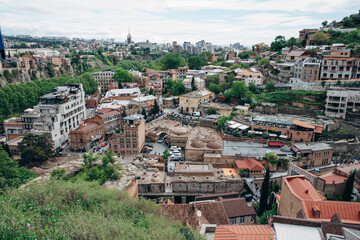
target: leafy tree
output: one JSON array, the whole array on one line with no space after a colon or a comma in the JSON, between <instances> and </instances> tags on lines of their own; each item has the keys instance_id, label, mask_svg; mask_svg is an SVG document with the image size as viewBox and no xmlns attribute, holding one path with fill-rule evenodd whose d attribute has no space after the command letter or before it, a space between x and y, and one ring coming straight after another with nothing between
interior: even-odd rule
<instances>
[{"instance_id":1,"label":"leafy tree","mask_svg":"<svg viewBox=\"0 0 360 240\"><path fill-rule=\"evenodd\" d=\"M323 21L322 24L323 27L326 27L328 25L328 21Z\"/></svg>"},{"instance_id":2,"label":"leafy tree","mask_svg":"<svg viewBox=\"0 0 360 240\"><path fill-rule=\"evenodd\" d=\"M205 81L207 87L209 87L211 83L218 85L219 83L219 75L209 75L211 76L207 76L206 81L206 83Z\"/></svg>"},{"instance_id":3,"label":"leafy tree","mask_svg":"<svg viewBox=\"0 0 360 240\"><path fill-rule=\"evenodd\" d=\"M169 151L167 150L169 149L165 149L163 152L162 157L164 159L168 159L170 156L171 155Z\"/></svg>"},{"instance_id":4,"label":"leafy tree","mask_svg":"<svg viewBox=\"0 0 360 240\"><path fill-rule=\"evenodd\" d=\"M197 89L197 87L195 83L195 78L193 75L192 79L191 86L192 91L196 91Z\"/></svg>"},{"instance_id":5,"label":"leafy tree","mask_svg":"<svg viewBox=\"0 0 360 240\"><path fill-rule=\"evenodd\" d=\"M225 90L229 89L231 85L229 83L225 82L223 84L222 82L219 86L219 91L223 93L225 92Z\"/></svg>"},{"instance_id":6,"label":"leafy tree","mask_svg":"<svg viewBox=\"0 0 360 240\"><path fill-rule=\"evenodd\" d=\"M319 31L321 32L317 32L311 36L310 40L314 42L314 44L319 45L327 44L329 42L328 39L327 35L323 32Z\"/></svg>"},{"instance_id":7,"label":"leafy tree","mask_svg":"<svg viewBox=\"0 0 360 240\"><path fill-rule=\"evenodd\" d=\"M159 106L157 101L155 98L155 102L153 108L151 110L152 114L158 114L159 112Z\"/></svg>"},{"instance_id":8,"label":"leafy tree","mask_svg":"<svg viewBox=\"0 0 360 240\"><path fill-rule=\"evenodd\" d=\"M260 66L264 66L270 63L270 60L267 58L262 58L262 59L258 61L258 65Z\"/></svg>"},{"instance_id":9,"label":"leafy tree","mask_svg":"<svg viewBox=\"0 0 360 240\"><path fill-rule=\"evenodd\" d=\"M268 206L268 201L269 195L268 190L269 192L269 187L270 171L268 167L266 170L265 176L261 187L261 192L259 208L259 215L262 215L267 208Z\"/></svg>"},{"instance_id":10,"label":"leafy tree","mask_svg":"<svg viewBox=\"0 0 360 240\"><path fill-rule=\"evenodd\" d=\"M206 112L208 115L215 114L217 114L217 112L216 108L211 107L207 109Z\"/></svg>"},{"instance_id":11,"label":"leafy tree","mask_svg":"<svg viewBox=\"0 0 360 240\"><path fill-rule=\"evenodd\" d=\"M230 84L234 84L233 83L235 80L235 74L233 72L229 73L226 77L226 81Z\"/></svg>"},{"instance_id":12,"label":"leafy tree","mask_svg":"<svg viewBox=\"0 0 360 240\"><path fill-rule=\"evenodd\" d=\"M199 56L190 56L188 60L188 64L190 69L198 69L196 70L202 69L200 68L206 64L206 63L203 58L202 58Z\"/></svg>"},{"instance_id":13,"label":"leafy tree","mask_svg":"<svg viewBox=\"0 0 360 240\"><path fill-rule=\"evenodd\" d=\"M174 83L170 90L171 95L176 96L178 96L185 93L186 91L186 89L184 85L181 81L178 81Z\"/></svg>"},{"instance_id":14,"label":"leafy tree","mask_svg":"<svg viewBox=\"0 0 360 240\"><path fill-rule=\"evenodd\" d=\"M269 81L267 82L265 87L268 92L274 91L275 89L275 83L271 81Z\"/></svg>"},{"instance_id":15,"label":"leafy tree","mask_svg":"<svg viewBox=\"0 0 360 240\"><path fill-rule=\"evenodd\" d=\"M145 108L142 108L142 112L141 113L144 117L145 121L147 118L147 114Z\"/></svg>"},{"instance_id":16,"label":"leafy tree","mask_svg":"<svg viewBox=\"0 0 360 240\"><path fill-rule=\"evenodd\" d=\"M152 86L151 88L150 86L149 95L153 95L154 93Z\"/></svg>"},{"instance_id":17,"label":"leafy tree","mask_svg":"<svg viewBox=\"0 0 360 240\"><path fill-rule=\"evenodd\" d=\"M186 65L186 61L185 60L181 55L180 53L168 53L161 58L159 62L163 69L175 69L179 67L183 67Z\"/></svg>"},{"instance_id":18,"label":"leafy tree","mask_svg":"<svg viewBox=\"0 0 360 240\"><path fill-rule=\"evenodd\" d=\"M356 171L353 171L348 178L346 182L346 183L343 195L342 196L342 200L345 201L351 201L352 197L351 196L353 192L353 188L355 177L355 175Z\"/></svg>"},{"instance_id":19,"label":"leafy tree","mask_svg":"<svg viewBox=\"0 0 360 240\"><path fill-rule=\"evenodd\" d=\"M292 37L288 39L286 45L289 47L295 46L297 43L296 38Z\"/></svg>"},{"instance_id":20,"label":"leafy tree","mask_svg":"<svg viewBox=\"0 0 360 240\"><path fill-rule=\"evenodd\" d=\"M120 68L116 69L116 70L113 76L113 78L114 80L120 83L127 82L132 82L133 80L133 78L131 74L126 70Z\"/></svg>"},{"instance_id":21,"label":"leafy tree","mask_svg":"<svg viewBox=\"0 0 360 240\"><path fill-rule=\"evenodd\" d=\"M245 97L247 97L249 93L249 89L246 86L245 82L243 81L235 81L232 85L232 97L238 99Z\"/></svg>"},{"instance_id":22,"label":"leafy tree","mask_svg":"<svg viewBox=\"0 0 360 240\"><path fill-rule=\"evenodd\" d=\"M280 35L275 38L275 41L272 42L270 46L271 51L278 51L282 49L282 48L286 46L286 41L284 36L283 36Z\"/></svg>"},{"instance_id":23,"label":"leafy tree","mask_svg":"<svg viewBox=\"0 0 360 240\"><path fill-rule=\"evenodd\" d=\"M209 90L215 93L216 94L218 94L220 91L220 86L215 84L211 83L209 87Z\"/></svg>"},{"instance_id":24,"label":"leafy tree","mask_svg":"<svg viewBox=\"0 0 360 240\"><path fill-rule=\"evenodd\" d=\"M18 147L21 153L21 164L26 164L39 162L43 162L47 160L54 155L53 143L52 142L50 133L45 133L41 135L35 135L31 133L24 137L23 141L19 143Z\"/></svg>"},{"instance_id":25,"label":"leafy tree","mask_svg":"<svg viewBox=\"0 0 360 240\"><path fill-rule=\"evenodd\" d=\"M326 81L324 79L321 83L322 87L325 87Z\"/></svg>"},{"instance_id":26,"label":"leafy tree","mask_svg":"<svg viewBox=\"0 0 360 240\"><path fill-rule=\"evenodd\" d=\"M256 87L255 83L251 82L249 84L249 90L254 93L257 91L257 85Z\"/></svg>"},{"instance_id":27,"label":"leafy tree","mask_svg":"<svg viewBox=\"0 0 360 240\"><path fill-rule=\"evenodd\" d=\"M31 172L26 168L24 167L18 167L18 161L11 158L7 152L0 147L0 190L4 190L7 187L17 187L31 179L37 176L35 174Z\"/></svg>"}]
</instances>

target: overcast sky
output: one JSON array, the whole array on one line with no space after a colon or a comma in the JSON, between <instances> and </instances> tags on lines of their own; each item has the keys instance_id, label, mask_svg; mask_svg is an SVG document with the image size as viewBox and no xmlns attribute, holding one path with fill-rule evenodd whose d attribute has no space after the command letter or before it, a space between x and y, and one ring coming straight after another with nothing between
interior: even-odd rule
<instances>
[{"instance_id":1,"label":"overcast sky","mask_svg":"<svg viewBox=\"0 0 360 240\"><path fill-rule=\"evenodd\" d=\"M139 41L148 40L159 43L175 41L179 43L186 41L195 42L203 39L214 44L226 45L237 42L246 45L250 45L260 42L270 43L278 35L283 35L287 38L292 36L297 37L300 29L305 28L320 27L322 21L340 20L345 16L359 11L359 0L126 0L41 0L0 0L0 23L4 35L11 35L26 34L36 36L61 36L103 39L114 38L118 41L125 41L129 26L134 40Z\"/></svg>"}]
</instances>

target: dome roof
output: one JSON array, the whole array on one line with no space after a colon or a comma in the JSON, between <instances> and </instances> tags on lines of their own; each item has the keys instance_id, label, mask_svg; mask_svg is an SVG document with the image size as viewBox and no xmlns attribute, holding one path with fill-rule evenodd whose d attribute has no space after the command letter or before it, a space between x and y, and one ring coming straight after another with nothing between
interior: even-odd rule
<instances>
[{"instance_id":1,"label":"dome roof","mask_svg":"<svg viewBox=\"0 0 360 240\"><path fill-rule=\"evenodd\" d=\"M205 146L206 145L202 142L198 140L193 140L191 144L189 145L195 148L201 148Z\"/></svg>"},{"instance_id":2,"label":"dome roof","mask_svg":"<svg viewBox=\"0 0 360 240\"><path fill-rule=\"evenodd\" d=\"M177 135L183 135L187 133L187 130L185 128L181 127L176 127L172 129L172 132Z\"/></svg>"},{"instance_id":3,"label":"dome roof","mask_svg":"<svg viewBox=\"0 0 360 240\"><path fill-rule=\"evenodd\" d=\"M285 145L281 147L280 150L282 152L291 152L292 151L290 146Z\"/></svg>"},{"instance_id":4,"label":"dome roof","mask_svg":"<svg viewBox=\"0 0 360 240\"><path fill-rule=\"evenodd\" d=\"M220 143L216 141L212 141L211 143L210 141L207 145L208 148L214 149L218 149L222 147L221 143Z\"/></svg>"},{"instance_id":5,"label":"dome roof","mask_svg":"<svg viewBox=\"0 0 360 240\"><path fill-rule=\"evenodd\" d=\"M199 141L202 141L203 143L207 143L211 141L212 140L208 138L204 138Z\"/></svg>"},{"instance_id":6,"label":"dome roof","mask_svg":"<svg viewBox=\"0 0 360 240\"><path fill-rule=\"evenodd\" d=\"M151 180L153 182L158 182L160 180L158 176L153 176Z\"/></svg>"}]
</instances>

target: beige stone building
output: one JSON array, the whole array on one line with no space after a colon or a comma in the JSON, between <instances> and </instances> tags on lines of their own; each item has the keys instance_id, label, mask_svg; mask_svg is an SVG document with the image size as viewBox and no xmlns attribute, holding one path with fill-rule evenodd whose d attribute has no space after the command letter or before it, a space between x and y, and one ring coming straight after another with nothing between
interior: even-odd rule
<instances>
[{"instance_id":1,"label":"beige stone building","mask_svg":"<svg viewBox=\"0 0 360 240\"><path fill-rule=\"evenodd\" d=\"M123 122L120 125L120 130L113 132L109 139L109 143L111 144L111 148L115 154L138 154L142 149L145 143L145 121L142 115L135 114L130 116L123 118Z\"/></svg>"},{"instance_id":2,"label":"beige stone building","mask_svg":"<svg viewBox=\"0 0 360 240\"><path fill-rule=\"evenodd\" d=\"M261 72L254 68L246 69L240 68L242 69L237 69L236 72L237 74L235 78L239 81L245 81L246 85L248 86L250 82L254 83L256 85L263 85L263 78L264 78Z\"/></svg>"},{"instance_id":3,"label":"beige stone building","mask_svg":"<svg viewBox=\"0 0 360 240\"><path fill-rule=\"evenodd\" d=\"M176 164L176 166L172 180L172 189L174 193L218 193L239 192L243 190L244 184L242 179L240 176L232 174L233 175L227 175L222 168L214 168L211 163L198 163L180 162Z\"/></svg>"},{"instance_id":4,"label":"beige stone building","mask_svg":"<svg viewBox=\"0 0 360 240\"><path fill-rule=\"evenodd\" d=\"M208 90L204 90L202 91L196 91L185 94L181 96L180 97L180 102L179 107L181 112L185 113L189 113L191 114L195 112L199 112L199 105L203 103L212 101L214 98L214 93Z\"/></svg>"}]
</instances>

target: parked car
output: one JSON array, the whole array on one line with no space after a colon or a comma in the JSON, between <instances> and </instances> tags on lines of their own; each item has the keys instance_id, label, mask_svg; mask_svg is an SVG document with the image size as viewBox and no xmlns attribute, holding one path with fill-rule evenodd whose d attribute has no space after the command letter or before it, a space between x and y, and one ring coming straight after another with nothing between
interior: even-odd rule
<instances>
[{"instance_id":1,"label":"parked car","mask_svg":"<svg viewBox=\"0 0 360 240\"><path fill-rule=\"evenodd\" d=\"M102 149L101 149L97 152L100 154L101 154L105 151Z\"/></svg>"},{"instance_id":2,"label":"parked car","mask_svg":"<svg viewBox=\"0 0 360 240\"><path fill-rule=\"evenodd\" d=\"M171 146L170 149L170 151L178 150L178 147L176 146Z\"/></svg>"},{"instance_id":3,"label":"parked car","mask_svg":"<svg viewBox=\"0 0 360 240\"><path fill-rule=\"evenodd\" d=\"M163 143L165 139L166 138L163 137L159 138L158 143Z\"/></svg>"},{"instance_id":4,"label":"parked car","mask_svg":"<svg viewBox=\"0 0 360 240\"><path fill-rule=\"evenodd\" d=\"M147 144L145 144L145 146L153 148L155 146L153 144L149 143Z\"/></svg>"},{"instance_id":5,"label":"parked car","mask_svg":"<svg viewBox=\"0 0 360 240\"><path fill-rule=\"evenodd\" d=\"M100 146L103 147L107 146L107 143L104 143Z\"/></svg>"},{"instance_id":6,"label":"parked car","mask_svg":"<svg viewBox=\"0 0 360 240\"><path fill-rule=\"evenodd\" d=\"M199 117L200 116L200 112L193 112L192 115L194 116L198 116Z\"/></svg>"}]
</instances>

